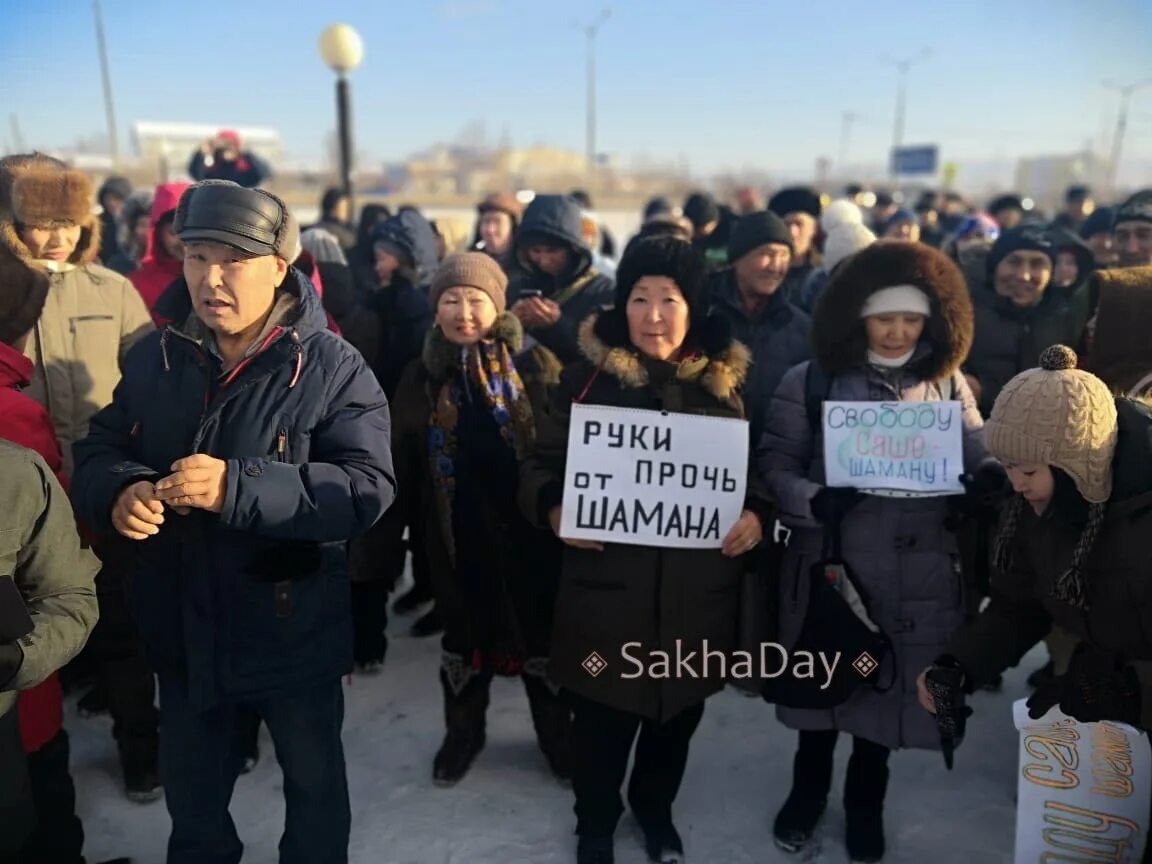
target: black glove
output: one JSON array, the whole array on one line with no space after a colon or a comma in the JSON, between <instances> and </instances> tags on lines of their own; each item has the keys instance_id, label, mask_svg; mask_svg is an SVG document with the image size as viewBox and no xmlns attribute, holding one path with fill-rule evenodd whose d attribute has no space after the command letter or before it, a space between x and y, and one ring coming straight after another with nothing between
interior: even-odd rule
<instances>
[{"instance_id":1,"label":"black glove","mask_svg":"<svg viewBox=\"0 0 1152 864\"><path fill-rule=\"evenodd\" d=\"M1012 487L1003 466L993 461L982 466L973 474L964 474L959 478L965 490L964 497L964 506L966 510L977 511L994 508L1011 495Z\"/></svg>"},{"instance_id":2,"label":"black glove","mask_svg":"<svg viewBox=\"0 0 1152 864\"><path fill-rule=\"evenodd\" d=\"M863 500L865 496L858 489L850 487L829 487L825 486L814 495L810 502L810 508L813 516L817 521L826 526L831 526L839 523L847 513Z\"/></svg>"},{"instance_id":3,"label":"black glove","mask_svg":"<svg viewBox=\"0 0 1152 864\"><path fill-rule=\"evenodd\" d=\"M1139 680L1133 668L1124 665L1113 655L1088 649L1077 651L1073 656L1067 673L1038 688L1028 700L1029 717L1037 720L1057 705L1067 715L1081 722L1113 721L1138 727L1141 714L1141 693Z\"/></svg>"},{"instance_id":4,"label":"black glove","mask_svg":"<svg viewBox=\"0 0 1152 864\"><path fill-rule=\"evenodd\" d=\"M935 717L946 767L952 771L954 752L964 738L967 718L974 712L965 702L968 678L956 658L945 655L938 658L925 674L925 683L935 705Z\"/></svg>"},{"instance_id":5,"label":"black glove","mask_svg":"<svg viewBox=\"0 0 1152 864\"><path fill-rule=\"evenodd\" d=\"M24 658L23 648L16 642L8 642L0 644L0 690L6 689L21 668Z\"/></svg>"}]
</instances>

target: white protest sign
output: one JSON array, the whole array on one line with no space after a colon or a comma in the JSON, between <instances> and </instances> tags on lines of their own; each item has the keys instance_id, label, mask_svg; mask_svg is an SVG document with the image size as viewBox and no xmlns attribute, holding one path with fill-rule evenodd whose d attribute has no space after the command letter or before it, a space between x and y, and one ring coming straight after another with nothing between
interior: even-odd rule
<instances>
[{"instance_id":1,"label":"white protest sign","mask_svg":"<svg viewBox=\"0 0 1152 864\"><path fill-rule=\"evenodd\" d=\"M1017 825L1015 855L1016 864L1043 862L1109 862L1116 864L1140 864L1147 841L1152 790L1152 756L1147 735L1131 727L1110 722L1080 723L1055 708L1038 721L1029 718L1025 699L1013 704L1014 721L1020 735Z\"/></svg>"},{"instance_id":2,"label":"white protest sign","mask_svg":"<svg viewBox=\"0 0 1152 864\"><path fill-rule=\"evenodd\" d=\"M749 446L748 422L741 420L594 405L577 404L572 407L560 534L567 538L663 547L696 548L721 548L725 536L741 515L745 499Z\"/></svg>"},{"instance_id":3,"label":"white protest sign","mask_svg":"<svg viewBox=\"0 0 1152 864\"><path fill-rule=\"evenodd\" d=\"M895 492L915 496L951 495L964 492L959 478L963 472L963 433L961 403L957 401L861 402L825 401L823 405L823 432L826 485L833 487L851 487L870 492Z\"/></svg>"}]
</instances>

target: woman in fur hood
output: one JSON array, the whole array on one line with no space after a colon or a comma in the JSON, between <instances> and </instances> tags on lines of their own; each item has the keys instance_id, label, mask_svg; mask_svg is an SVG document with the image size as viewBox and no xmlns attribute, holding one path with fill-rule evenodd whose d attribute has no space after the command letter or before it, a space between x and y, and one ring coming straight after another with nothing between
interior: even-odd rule
<instances>
[{"instance_id":1,"label":"woman in fur hood","mask_svg":"<svg viewBox=\"0 0 1152 864\"><path fill-rule=\"evenodd\" d=\"M521 348L522 332L518 321L504 309L507 278L496 261L483 253L469 252L448 257L437 269L428 294L436 319L425 340L422 356L406 366L392 403L392 442L399 494L410 499L391 508L381 527L398 549L406 513L421 521L434 594L445 624L440 676L445 702L446 736L434 760L433 775L438 785L452 785L461 779L485 744L485 717L493 674L522 676L541 749L559 780L570 777L568 750L571 718L547 674L548 642L560 545L548 532L532 527L517 509L518 459L526 454L535 436L535 414L530 396L511 358Z\"/></svg>"},{"instance_id":2,"label":"woman in fur hood","mask_svg":"<svg viewBox=\"0 0 1152 864\"><path fill-rule=\"evenodd\" d=\"M780 576L780 640L787 648L795 644L806 616L811 567L822 558L826 529L840 531L843 558L869 598L869 615L892 641L893 651L877 670L875 682L894 682L885 692L862 686L845 702L829 711L778 707L779 720L800 732L792 789L774 824L777 845L798 852L809 839L824 809L831 784L833 752L841 731L854 736L844 791L848 851L853 861L879 861L884 851L882 807L887 785L889 752L899 747L939 748L938 730L917 704L915 678L965 619L955 536L944 527L949 505L945 498L888 497L826 486L819 406L822 401L958 401L962 402L964 469L994 487L1002 476L988 456L975 400L959 370L972 342L973 311L961 272L947 256L924 245L880 242L856 254L835 274L814 315L815 370L807 362L788 371L776 393L760 454L760 469L791 533Z\"/></svg>"},{"instance_id":3,"label":"woman in fur hood","mask_svg":"<svg viewBox=\"0 0 1152 864\"><path fill-rule=\"evenodd\" d=\"M596 651L614 667L626 643L640 643L645 651L682 644L684 651L712 649L728 653L735 647L743 556L758 543L772 511L754 471L750 471L744 513L724 538L723 549L663 549L650 546L566 540L552 641L551 678L570 692L574 709L573 766L579 864L610 864L613 859L613 834L623 810L620 792L633 743L639 733L635 764L628 787L628 802L643 830L649 858L660 863L682 861L683 847L670 813L684 773L690 741L703 713L704 701L726 684L715 668L699 678L622 677L618 668L593 676L583 664ZM667 236L634 240L623 257L617 275L615 308L590 315L580 327L579 346L584 358L564 369L549 411L540 418L534 455L525 465L524 507L527 513L559 534L572 403L745 419L740 392L749 368L749 350L732 339L724 321L706 315L704 263L688 243Z\"/></svg>"}]
</instances>

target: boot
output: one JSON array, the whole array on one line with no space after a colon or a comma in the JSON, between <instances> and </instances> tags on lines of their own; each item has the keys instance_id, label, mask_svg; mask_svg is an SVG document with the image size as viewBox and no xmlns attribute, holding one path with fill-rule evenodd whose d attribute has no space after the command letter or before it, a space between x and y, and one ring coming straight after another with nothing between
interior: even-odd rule
<instances>
[{"instance_id":1,"label":"boot","mask_svg":"<svg viewBox=\"0 0 1152 864\"><path fill-rule=\"evenodd\" d=\"M1034 689L1050 686L1056 678L1053 660L1048 660L1046 664L1033 671L1026 679L1027 686Z\"/></svg>"},{"instance_id":2,"label":"boot","mask_svg":"<svg viewBox=\"0 0 1152 864\"><path fill-rule=\"evenodd\" d=\"M578 840L577 855L577 864L614 864L614 841L612 836L580 835Z\"/></svg>"},{"instance_id":3,"label":"boot","mask_svg":"<svg viewBox=\"0 0 1152 864\"><path fill-rule=\"evenodd\" d=\"M858 740L848 764L844 795L846 830L845 841L850 860L854 862L880 862L885 854L885 841L883 825L883 803L887 788L889 776L887 760L889 750L865 741L865 749Z\"/></svg>"},{"instance_id":4,"label":"boot","mask_svg":"<svg viewBox=\"0 0 1152 864\"><path fill-rule=\"evenodd\" d=\"M683 864L684 858L683 842L670 818L656 822L647 822L639 819L645 842L645 847L649 860L655 864Z\"/></svg>"},{"instance_id":5,"label":"boot","mask_svg":"<svg viewBox=\"0 0 1152 864\"><path fill-rule=\"evenodd\" d=\"M411 629L411 635L417 638L422 638L434 635L443 631L444 625L442 617L435 605L414 623Z\"/></svg>"},{"instance_id":6,"label":"boot","mask_svg":"<svg viewBox=\"0 0 1152 864\"><path fill-rule=\"evenodd\" d=\"M98 684L94 684L77 702L77 710L80 717L91 718L108 714L109 708L106 690Z\"/></svg>"},{"instance_id":7,"label":"boot","mask_svg":"<svg viewBox=\"0 0 1152 864\"><path fill-rule=\"evenodd\" d=\"M433 774L434 783L439 786L453 786L465 776L475 758L484 747L486 735L486 711L489 700L489 678L482 675L475 676L465 684L460 693L456 693L449 684L447 676L442 670L440 675L445 702L446 736L434 759Z\"/></svg>"},{"instance_id":8,"label":"boot","mask_svg":"<svg viewBox=\"0 0 1152 864\"><path fill-rule=\"evenodd\" d=\"M427 590L426 586L416 583L407 592L397 599L393 605L393 611L400 615L408 615L413 613L420 607L433 599L431 592Z\"/></svg>"},{"instance_id":9,"label":"boot","mask_svg":"<svg viewBox=\"0 0 1152 864\"><path fill-rule=\"evenodd\" d=\"M834 731L800 732L799 746L794 761L792 786L788 797L776 816L774 824L774 838L776 846L785 852L798 853L808 844L825 809L831 782L834 750L838 733Z\"/></svg>"},{"instance_id":10,"label":"boot","mask_svg":"<svg viewBox=\"0 0 1152 864\"><path fill-rule=\"evenodd\" d=\"M241 762L239 771L241 775L248 774L254 770L260 760L259 733L262 721L259 715L247 710L241 710L236 722L236 742Z\"/></svg>"},{"instance_id":11,"label":"boot","mask_svg":"<svg viewBox=\"0 0 1152 864\"><path fill-rule=\"evenodd\" d=\"M119 742L119 748L124 779L126 796L135 803L144 804L157 800L163 792L159 774L158 739L124 739Z\"/></svg>"},{"instance_id":12,"label":"boot","mask_svg":"<svg viewBox=\"0 0 1152 864\"><path fill-rule=\"evenodd\" d=\"M545 680L537 676L526 674L522 676L525 687L539 746L553 774L562 785L570 785L572 776L571 753L572 719L570 708L561 697L550 690Z\"/></svg>"}]
</instances>

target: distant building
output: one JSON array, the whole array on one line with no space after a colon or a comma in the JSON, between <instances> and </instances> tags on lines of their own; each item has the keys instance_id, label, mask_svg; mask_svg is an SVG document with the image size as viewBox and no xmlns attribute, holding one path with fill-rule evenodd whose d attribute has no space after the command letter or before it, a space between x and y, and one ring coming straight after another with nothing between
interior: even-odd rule
<instances>
[{"instance_id":1,"label":"distant building","mask_svg":"<svg viewBox=\"0 0 1152 864\"><path fill-rule=\"evenodd\" d=\"M1040 209L1050 212L1058 210L1062 204L1064 192L1070 185L1083 184L1102 191L1107 185L1107 166L1104 159L1091 152L1082 152L1077 154L1023 158L1018 161L1015 177L1015 188L1032 198Z\"/></svg>"}]
</instances>

